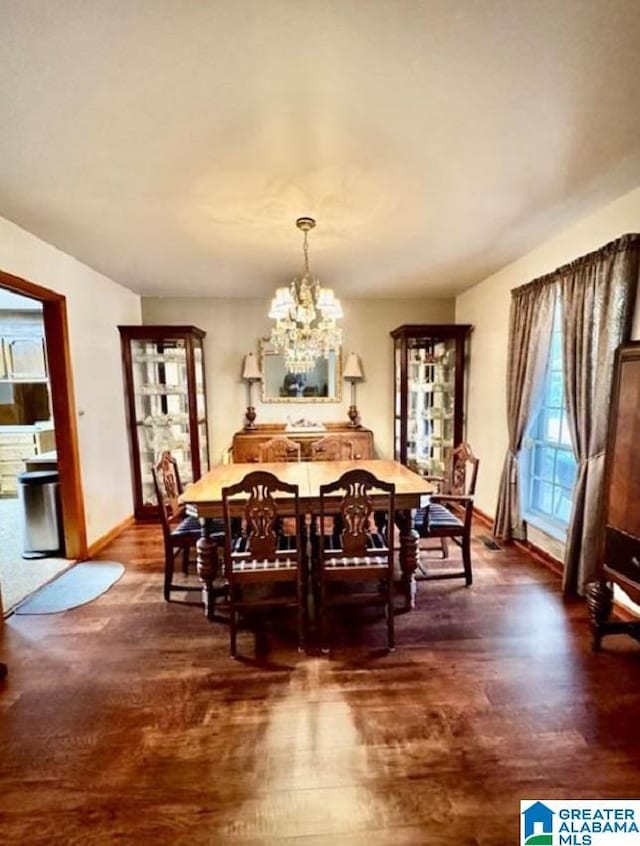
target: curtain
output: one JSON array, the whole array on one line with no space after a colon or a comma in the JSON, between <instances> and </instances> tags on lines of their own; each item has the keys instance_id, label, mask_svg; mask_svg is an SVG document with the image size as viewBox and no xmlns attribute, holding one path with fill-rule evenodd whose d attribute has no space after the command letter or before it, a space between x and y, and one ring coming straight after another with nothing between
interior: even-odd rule
<instances>
[{"instance_id":1,"label":"curtain","mask_svg":"<svg viewBox=\"0 0 640 846\"><path fill-rule=\"evenodd\" d=\"M599 552L602 515L601 502L604 489L604 475L609 406L612 390L614 353L617 346L630 338L640 266L640 235L627 235L558 270L563 312L563 364L567 413L574 451L578 466L565 554L564 587L567 593L584 593L587 584L594 579Z\"/></svg>"},{"instance_id":2,"label":"curtain","mask_svg":"<svg viewBox=\"0 0 640 846\"><path fill-rule=\"evenodd\" d=\"M507 416L509 443L501 476L497 508L494 525L494 534L506 540L523 539L525 535L521 512L518 485L518 455L531 410L532 398L543 377L551 338L554 304L557 288L556 275L548 275L512 291L509 333L507 375Z\"/></svg>"}]
</instances>

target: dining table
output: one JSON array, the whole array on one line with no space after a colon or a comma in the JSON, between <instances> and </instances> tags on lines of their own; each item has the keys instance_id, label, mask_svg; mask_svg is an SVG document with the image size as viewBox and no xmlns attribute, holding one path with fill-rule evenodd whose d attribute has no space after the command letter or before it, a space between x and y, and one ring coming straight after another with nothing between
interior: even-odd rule
<instances>
[{"instance_id":1,"label":"dining table","mask_svg":"<svg viewBox=\"0 0 640 846\"><path fill-rule=\"evenodd\" d=\"M221 579L219 552L220 548L211 538L211 520L223 517L222 489L238 482L251 472L262 471L271 473L281 480L298 486L300 510L306 513L318 515L320 508L320 486L335 481L349 469L369 470L376 478L395 484L395 522L399 532L399 560L407 609L415 606L415 572L418 564L419 534L414 530L412 511L424 505L435 489L433 483L394 460L373 459L364 460L218 464L196 481L188 485L179 500L185 506L188 514L199 519L201 526L201 535L196 546L198 574L204 585L205 610L208 618L213 620L215 597L221 593L221 588L215 588ZM342 496L337 494L325 500L325 511L338 513ZM286 516L286 497L279 505L282 516ZM377 498L373 491L372 497L374 510Z\"/></svg>"}]
</instances>

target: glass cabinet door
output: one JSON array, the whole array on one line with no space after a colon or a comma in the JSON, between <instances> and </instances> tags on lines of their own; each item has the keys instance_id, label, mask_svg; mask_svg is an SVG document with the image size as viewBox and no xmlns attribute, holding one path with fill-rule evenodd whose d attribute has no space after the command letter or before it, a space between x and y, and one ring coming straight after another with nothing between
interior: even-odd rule
<instances>
[{"instance_id":1,"label":"glass cabinet door","mask_svg":"<svg viewBox=\"0 0 640 846\"><path fill-rule=\"evenodd\" d=\"M391 333L394 341L394 458L424 476L441 476L447 472L453 448L463 440L463 376L465 339L471 327L464 325L401 326Z\"/></svg>"},{"instance_id":2,"label":"glass cabinet door","mask_svg":"<svg viewBox=\"0 0 640 846\"><path fill-rule=\"evenodd\" d=\"M119 327L121 332L127 408L130 431L135 513L137 517L151 516L158 511L151 470L167 449L177 462L180 479L183 487L196 479L209 468L204 367L202 341L203 332L192 327L132 327Z\"/></svg>"}]
</instances>

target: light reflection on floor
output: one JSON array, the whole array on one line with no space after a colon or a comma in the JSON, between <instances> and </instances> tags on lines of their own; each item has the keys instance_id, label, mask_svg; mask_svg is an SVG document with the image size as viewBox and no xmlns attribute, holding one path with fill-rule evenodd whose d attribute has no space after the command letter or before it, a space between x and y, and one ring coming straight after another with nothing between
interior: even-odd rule
<instances>
[{"instance_id":1,"label":"light reflection on floor","mask_svg":"<svg viewBox=\"0 0 640 846\"><path fill-rule=\"evenodd\" d=\"M354 819L359 830L375 829L380 818L380 796L367 787L367 751L358 732L352 710L339 686L328 686L319 679L319 674L330 673L325 659L309 659L299 663L291 676L288 693L270 704L268 726L251 751L250 770L257 790L234 810L233 818L227 822L226 832L232 836L289 837L339 833L354 829Z\"/></svg>"}]
</instances>

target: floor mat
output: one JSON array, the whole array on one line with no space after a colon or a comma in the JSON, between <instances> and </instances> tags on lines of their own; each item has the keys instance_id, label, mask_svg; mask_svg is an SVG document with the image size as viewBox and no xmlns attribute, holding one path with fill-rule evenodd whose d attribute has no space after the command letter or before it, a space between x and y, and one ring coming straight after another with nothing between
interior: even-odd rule
<instances>
[{"instance_id":1,"label":"floor mat","mask_svg":"<svg viewBox=\"0 0 640 846\"><path fill-rule=\"evenodd\" d=\"M40 589L16 608L15 614L22 615L58 613L90 602L105 592L123 575L125 569L121 563L106 561L96 561L94 562L84 562L77 564L50 583Z\"/></svg>"}]
</instances>

